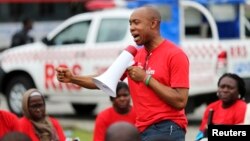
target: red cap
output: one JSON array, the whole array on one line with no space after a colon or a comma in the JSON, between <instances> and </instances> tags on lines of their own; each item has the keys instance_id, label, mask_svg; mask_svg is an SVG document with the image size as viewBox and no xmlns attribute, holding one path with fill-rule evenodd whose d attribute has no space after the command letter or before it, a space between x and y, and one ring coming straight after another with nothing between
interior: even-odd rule
<instances>
[{"instance_id":1,"label":"red cap","mask_svg":"<svg viewBox=\"0 0 250 141\"><path fill-rule=\"evenodd\" d=\"M131 45L129 45L125 50L132 54L134 57L137 53L137 48Z\"/></svg>"}]
</instances>

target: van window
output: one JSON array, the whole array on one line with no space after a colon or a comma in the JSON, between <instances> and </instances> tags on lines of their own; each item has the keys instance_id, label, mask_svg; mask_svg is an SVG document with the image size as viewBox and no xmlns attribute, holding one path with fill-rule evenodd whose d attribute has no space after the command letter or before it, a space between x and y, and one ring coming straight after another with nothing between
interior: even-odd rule
<instances>
[{"instance_id":1,"label":"van window","mask_svg":"<svg viewBox=\"0 0 250 141\"><path fill-rule=\"evenodd\" d=\"M245 18L246 16L245 21L246 19L245 23L245 27L246 37L249 38L250 38L250 5L245 5Z\"/></svg>"},{"instance_id":2,"label":"van window","mask_svg":"<svg viewBox=\"0 0 250 141\"><path fill-rule=\"evenodd\" d=\"M98 33L96 41L97 43L106 42L120 41L123 40L128 30L129 24L129 20L124 18L125 19L102 19L100 25L98 32Z\"/></svg>"},{"instance_id":3,"label":"van window","mask_svg":"<svg viewBox=\"0 0 250 141\"><path fill-rule=\"evenodd\" d=\"M218 5L212 4L207 5L209 11L214 19L215 20L218 31L219 37L221 39L232 39L239 38L240 29L238 24L239 22L239 14L238 9L240 8L236 5L230 4L222 4ZM185 8L185 13L184 11L185 17L185 34L186 39L190 39L195 38L195 39L200 38L211 38L211 28L208 22L206 17L199 11L193 8L187 7L189 8Z\"/></svg>"},{"instance_id":4,"label":"van window","mask_svg":"<svg viewBox=\"0 0 250 141\"><path fill-rule=\"evenodd\" d=\"M164 21L170 21L171 19L171 14L172 16L171 10L171 6L169 5L163 4L165 5L159 5L156 7L160 13L161 16L161 20Z\"/></svg>"},{"instance_id":5,"label":"van window","mask_svg":"<svg viewBox=\"0 0 250 141\"><path fill-rule=\"evenodd\" d=\"M209 5L209 10L210 10L212 15L217 22L225 22L234 21L237 17L237 7L235 5L229 4L222 4L218 5Z\"/></svg>"},{"instance_id":6,"label":"van window","mask_svg":"<svg viewBox=\"0 0 250 141\"><path fill-rule=\"evenodd\" d=\"M85 43L87 38L88 33L91 21L86 21L77 23L71 25L66 28L61 32L52 40L52 44L60 45L61 44L72 44Z\"/></svg>"},{"instance_id":7,"label":"van window","mask_svg":"<svg viewBox=\"0 0 250 141\"><path fill-rule=\"evenodd\" d=\"M209 4L209 9L216 22L220 39L239 39L240 35L240 30L239 21L240 23L239 14L239 5L233 4L222 4L218 5L212 4L210 6Z\"/></svg>"},{"instance_id":8,"label":"van window","mask_svg":"<svg viewBox=\"0 0 250 141\"><path fill-rule=\"evenodd\" d=\"M191 39L196 38L194 39L201 38L205 38L203 39L210 38L211 38L211 33L209 25L206 18L203 16L201 12L193 8L188 7L186 8L185 9L184 15L185 25L185 38L187 39Z\"/></svg>"}]
</instances>

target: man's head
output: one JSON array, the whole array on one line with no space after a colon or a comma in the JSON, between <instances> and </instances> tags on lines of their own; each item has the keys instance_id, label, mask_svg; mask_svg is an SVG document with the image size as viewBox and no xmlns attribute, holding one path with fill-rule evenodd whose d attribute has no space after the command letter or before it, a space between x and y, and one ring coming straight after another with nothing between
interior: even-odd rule
<instances>
[{"instance_id":1,"label":"man's head","mask_svg":"<svg viewBox=\"0 0 250 141\"><path fill-rule=\"evenodd\" d=\"M153 44L150 42L153 42L153 39L160 36L160 28L161 16L159 12L154 7L150 6L144 6L146 7L141 7L137 9L131 14L130 19L130 31L132 35L134 38L135 43L138 45L142 45Z\"/></svg>"},{"instance_id":2,"label":"man's head","mask_svg":"<svg viewBox=\"0 0 250 141\"><path fill-rule=\"evenodd\" d=\"M116 97L110 97L111 100L116 111L122 114L123 113L127 113L129 111L130 107L130 100L131 102L130 95L128 85L124 82L118 82L118 84L116 90Z\"/></svg>"},{"instance_id":3,"label":"man's head","mask_svg":"<svg viewBox=\"0 0 250 141\"><path fill-rule=\"evenodd\" d=\"M2 137L1 141L31 141L31 138L25 134L20 132L14 131L12 132L10 132L6 134Z\"/></svg>"},{"instance_id":4,"label":"man's head","mask_svg":"<svg viewBox=\"0 0 250 141\"><path fill-rule=\"evenodd\" d=\"M22 22L23 24L23 28L27 31L32 29L33 27L33 21L29 18L24 18Z\"/></svg>"},{"instance_id":5,"label":"man's head","mask_svg":"<svg viewBox=\"0 0 250 141\"><path fill-rule=\"evenodd\" d=\"M111 124L108 128L106 132L105 139L105 141L140 141L140 136L139 132L136 127L132 124L124 121L119 121L121 122L118 122Z\"/></svg>"}]
</instances>

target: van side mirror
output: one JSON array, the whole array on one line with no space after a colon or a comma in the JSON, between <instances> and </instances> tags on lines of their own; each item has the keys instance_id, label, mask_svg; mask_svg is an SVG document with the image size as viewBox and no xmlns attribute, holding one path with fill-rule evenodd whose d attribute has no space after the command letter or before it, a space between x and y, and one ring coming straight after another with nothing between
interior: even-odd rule
<instances>
[{"instance_id":1,"label":"van side mirror","mask_svg":"<svg viewBox=\"0 0 250 141\"><path fill-rule=\"evenodd\" d=\"M42 38L42 42L47 45L52 45L52 42L49 40L48 40L46 36Z\"/></svg>"}]
</instances>

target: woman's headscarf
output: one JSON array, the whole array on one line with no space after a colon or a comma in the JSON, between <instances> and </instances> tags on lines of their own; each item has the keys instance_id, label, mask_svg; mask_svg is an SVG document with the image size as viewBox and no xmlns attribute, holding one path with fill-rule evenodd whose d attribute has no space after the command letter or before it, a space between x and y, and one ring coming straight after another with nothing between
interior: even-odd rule
<instances>
[{"instance_id":1,"label":"woman's headscarf","mask_svg":"<svg viewBox=\"0 0 250 141\"><path fill-rule=\"evenodd\" d=\"M29 99L31 95L35 94L36 95L40 94L44 102L44 106L45 104L45 100L43 95L36 89L29 89L24 93L22 101L22 105L23 115L31 121L35 130L36 135L39 137L40 141L59 141L58 135L57 134L49 118L47 114L42 120L38 121L33 120L29 111L28 104Z\"/></svg>"}]
</instances>

